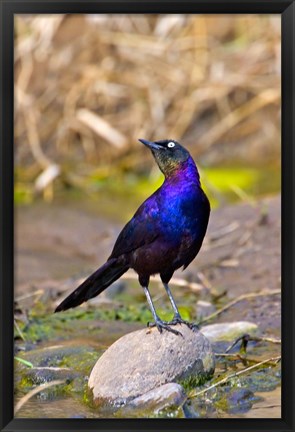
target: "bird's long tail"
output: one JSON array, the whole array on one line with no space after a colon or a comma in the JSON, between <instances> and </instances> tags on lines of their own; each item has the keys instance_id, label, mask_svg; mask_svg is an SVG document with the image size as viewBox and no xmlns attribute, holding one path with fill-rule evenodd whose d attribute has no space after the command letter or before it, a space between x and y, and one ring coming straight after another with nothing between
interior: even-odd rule
<instances>
[{"instance_id":1,"label":"bird's long tail","mask_svg":"<svg viewBox=\"0 0 295 432\"><path fill-rule=\"evenodd\" d=\"M101 293L103 291L127 271L129 267L120 263L114 258L109 260L102 266L91 275L67 297L59 304L55 310L55 312L58 312L73 308L94 297Z\"/></svg>"}]
</instances>

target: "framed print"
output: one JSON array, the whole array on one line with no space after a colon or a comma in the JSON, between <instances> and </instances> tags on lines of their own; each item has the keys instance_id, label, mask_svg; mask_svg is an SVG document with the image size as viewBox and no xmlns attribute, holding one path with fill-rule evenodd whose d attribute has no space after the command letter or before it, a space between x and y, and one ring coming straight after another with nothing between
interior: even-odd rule
<instances>
[{"instance_id":1,"label":"framed print","mask_svg":"<svg viewBox=\"0 0 295 432\"><path fill-rule=\"evenodd\" d=\"M213 430L294 431L294 117L294 1L206 1L170 2L166 1L50 2L1 0L1 381L1 431L60 430Z\"/></svg>"}]
</instances>

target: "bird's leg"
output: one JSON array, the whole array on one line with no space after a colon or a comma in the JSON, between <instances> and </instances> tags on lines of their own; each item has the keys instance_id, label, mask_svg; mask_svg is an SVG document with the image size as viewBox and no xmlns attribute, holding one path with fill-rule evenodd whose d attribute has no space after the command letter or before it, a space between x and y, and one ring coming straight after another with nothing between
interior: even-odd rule
<instances>
[{"instance_id":1,"label":"bird's leg","mask_svg":"<svg viewBox=\"0 0 295 432\"><path fill-rule=\"evenodd\" d=\"M149 291L147 287L143 287L148 303L154 319L154 323L148 323L148 326L151 327L156 326L159 332L162 333L163 329L164 329L175 334L176 335L180 335L182 334L178 331L173 329L166 323L161 320L157 314L150 295Z\"/></svg>"},{"instance_id":2,"label":"bird's leg","mask_svg":"<svg viewBox=\"0 0 295 432\"><path fill-rule=\"evenodd\" d=\"M173 321L168 322L169 325L182 324L183 324L187 325L190 329L194 330L198 329L198 326L196 324L183 320L180 314L178 309L171 292L169 287L168 284L163 282L163 284L167 293L174 312L174 316L172 320Z\"/></svg>"}]
</instances>

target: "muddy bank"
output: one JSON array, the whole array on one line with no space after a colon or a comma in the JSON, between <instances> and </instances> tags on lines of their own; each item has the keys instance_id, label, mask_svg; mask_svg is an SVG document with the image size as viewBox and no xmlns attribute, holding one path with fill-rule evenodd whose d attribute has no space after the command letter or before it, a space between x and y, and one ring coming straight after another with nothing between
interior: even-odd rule
<instances>
[{"instance_id":1,"label":"muddy bank","mask_svg":"<svg viewBox=\"0 0 295 432\"><path fill-rule=\"evenodd\" d=\"M256 291L267 287L272 290L280 285L280 204L280 196L259 201L253 205L242 203L214 210L211 214L208 230L203 246L197 258L186 271L180 273L185 279L197 271L203 271L214 286L226 288L229 296L233 297L247 291ZM71 204L60 206L53 204L37 203L32 206L17 207L16 212L16 225L17 289L22 290L21 284L52 276L50 256L58 262L60 271L54 271L64 277L74 275L69 271L73 266L76 273L86 271L102 263L107 257L118 233L124 224L118 224L115 218L106 220L99 216L99 203L95 211L85 210L84 204ZM42 265L43 257L50 262L46 265Z\"/></svg>"}]
</instances>

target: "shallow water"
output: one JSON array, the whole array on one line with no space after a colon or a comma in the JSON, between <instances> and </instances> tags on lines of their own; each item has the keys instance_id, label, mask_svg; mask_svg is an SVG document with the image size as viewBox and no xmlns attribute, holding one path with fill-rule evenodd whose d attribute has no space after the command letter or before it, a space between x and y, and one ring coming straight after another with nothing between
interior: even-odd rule
<instances>
[{"instance_id":1,"label":"shallow water","mask_svg":"<svg viewBox=\"0 0 295 432\"><path fill-rule=\"evenodd\" d=\"M50 368L45 373L31 374L31 369L16 361L16 373L15 377L16 393L16 402L37 385L56 379L64 379L64 384L47 389L39 393L23 406L16 416L30 418L80 418L113 417L113 412L95 410L88 401L87 392L87 384L89 373L97 360L107 347L121 336L142 327L140 323L123 323L119 321L110 321L101 322L89 317L85 319L77 314L64 322L64 328L59 329L55 324L51 325L54 329L47 340L36 341L34 345L18 341L17 345L20 350L17 356L30 362L35 366L42 368ZM272 405L271 417L280 417L280 364L274 367L259 368L251 372L233 379L224 385L210 390L203 395L187 401L180 410L169 412L169 416L192 418L257 417L269 415ZM238 359L219 358L217 355L215 373L213 378L197 391L210 386L218 378L246 368ZM263 343L250 343L248 349L248 358L259 361L280 355L280 346ZM229 345L229 342L219 343L213 348L217 352L224 352ZM168 412L155 414L149 413L150 417L161 416L167 416ZM124 418L124 409L120 411L120 416ZM88 337L85 336L84 328L88 330ZM42 326L42 319L38 318L38 323ZM52 367L61 368L61 370L51 370ZM27 335L34 334L27 330ZM66 372L63 368L70 368ZM137 411L136 416L141 416Z\"/></svg>"}]
</instances>

